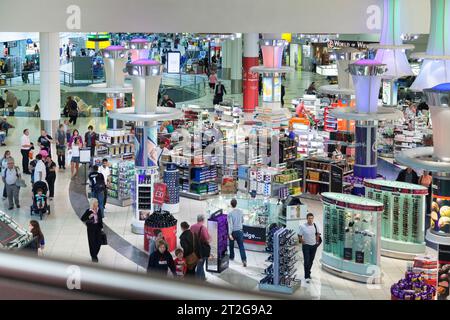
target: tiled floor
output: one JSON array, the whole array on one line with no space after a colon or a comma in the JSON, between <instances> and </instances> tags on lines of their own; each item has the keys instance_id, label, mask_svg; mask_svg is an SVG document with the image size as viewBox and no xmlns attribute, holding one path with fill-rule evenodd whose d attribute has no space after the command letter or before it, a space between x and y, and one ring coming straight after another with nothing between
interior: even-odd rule
<instances>
[{"instance_id":1,"label":"tiled floor","mask_svg":"<svg viewBox=\"0 0 450 320\"><path fill-rule=\"evenodd\" d=\"M69 201L70 170L57 172L56 189L56 195L52 204L52 214L44 219L41 223L46 240L45 256L58 257L78 262L89 262L90 260L85 227L76 215ZM313 281L309 284L303 283L299 290L295 292L294 297L301 299L390 299L389 289L392 284L400 279L405 271L407 262L386 258L381 259L383 278L383 283L378 286L371 286L339 278L322 270L319 262L322 250L320 246L315 260L312 273ZM244 268L240 263L240 257L230 263L230 268L221 274L208 273L208 281L221 286L231 286L244 289L257 290L258 281L263 277L262 272L265 267L265 261L267 254L256 252L248 252L248 267ZM142 250L143 246L143 236L132 234L130 226L133 216L133 211L131 207L122 208L108 205L105 223L113 230L131 244ZM6 142L7 147L0 147L1 154L10 149L19 166L21 162L19 142L23 128L30 128L32 142L36 141L39 134L39 120L35 118L13 118L9 120L17 127L11 130ZM145 270L121 255L108 246L103 246L99 255L99 265L138 272L145 272ZM287 76L286 102L295 97L307 87L311 81L318 81L317 77L307 73L295 73ZM177 222L187 221L192 224L196 218L197 214L206 212L206 202L202 202L181 198L180 213L176 214ZM20 225L27 226L30 219L29 208L31 201L31 190L29 180L28 187L21 191L20 195L22 207L9 212ZM105 119L97 118L80 118L77 126L83 134L87 129L88 124L93 124L99 133L106 129ZM322 208L320 202L305 200L309 207L309 211L313 212L316 216L316 222L322 227ZM303 273L301 252L298 267L297 278L302 278ZM0 209L8 213L6 201L0 201ZM206 103L213 98L209 95L198 102ZM242 95L235 95L235 99L242 99Z\"/></svg>"}]
</instances>

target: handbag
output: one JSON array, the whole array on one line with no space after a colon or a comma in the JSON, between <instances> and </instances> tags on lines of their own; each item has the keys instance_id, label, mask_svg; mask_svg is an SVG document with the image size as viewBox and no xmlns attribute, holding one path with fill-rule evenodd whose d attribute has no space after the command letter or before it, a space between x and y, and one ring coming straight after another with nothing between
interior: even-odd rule
<instances>
[{"instance_id":1,"label":"handbag","mask_svg":"<svg viewBox=\"0 0 450 320\"><path fill-rule=\"evenodd\" d=\"M106 233L102 230L101 233L101 245L108 245Z\"/></svg>"},{"instance_id":2,"label":"handbag","mask_svg":"<svg viewBox=\"0 0 450 320\"><path fill-rule=\"evenodd\" d=\"M187 267L189 270L194 270L196 267L197 263L199 259L196 253L195 239L194 234L191 233L192 237L193 252L192 253L185 257L186 261Z\"/></svg>"},{"instance_id":3,"label":"handbag","mask_svg":"<svg viewBox=\"0 0 450 320\"><path fill-rule=\"evenodd\" d=\"M209 258L211 253L211 247L208 242L202 241L201 240L201 233L203 226L202 226L196 236L197 246L197 256L201 259L205 258Z\"/></svg>"},{"instance_id":4,"label":"handbag","mask_svg":"<svg viewBox=\"0 0 450 320\"><path fill-rule=\"evenodd\" d=\"M26 188L27 186L24 179L21 176L18 172L19 168L17 166L15 167L17 178L15 184L17 187L22 188Z\"/></svg>"},{"instance_id":5,"label":"handbag","mask_svg":"<svg viewBox=\"0 0 450 320\"><path fill-rule=\"evenodd\" d=\"M317 247L321 245L322 241L322 237L319 235L319 237L318 235L316 224L314 222L314 226L316 233L315 232L316 238L318 236L318 237L318 241L316 245Z\"/></svg>"}]
</instances>

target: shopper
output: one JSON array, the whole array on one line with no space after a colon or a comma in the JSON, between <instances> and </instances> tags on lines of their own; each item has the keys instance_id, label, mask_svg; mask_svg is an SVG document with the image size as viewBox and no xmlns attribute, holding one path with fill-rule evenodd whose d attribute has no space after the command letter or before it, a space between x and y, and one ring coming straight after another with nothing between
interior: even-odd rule
<instances>
[{"instance_id":1,"label":"shopper","mask_svg":"<svg viewBox=\"0 0 450 320\"><path fill-rule=\"evenodd\" d=\"M60 124L55 136L56 140L56 148L58 160L58 165L59 169L64 169L65 171L65 156L67 139L66 133L64 129L64 125Z\"/></svg>"},{"instance_id":2,"label":"shopper","mask_svg":"<svg viewBox=\"0 0 450 320\"><path fill-rule=\"evenodd\" d=\"M212 93L214 91L216 84L218 80L217 76L218 75L214 72L213 71L209 77L209 82L210 92Z\"/></svg>"},{"instance_id":3,"label":"shopper","mask_svg":"<svg viewBox=\"0 0 450 320\"><path fill-rule=\"evenodd\" d=\"M64 120L63 125L64 125L64 129L66 133L66 141L69 142L71 138L71 131L69 127L69 120Z\"/></svg>"},{"instance_id":4,"label":"shopper","mask_svg":"<svg viewBox=\"0 0 450 320\"><path fill-rule=\"evenodd\" d=\"M159 240L157 243L157 249L149 257L147 272L149 273L153 272L159 274L167 275L169 269L175 277L176 275L176 270L174 261L171 254L168 250L168 244L163 240Z\"/></svg>"},{"instance_id":5,"label":"shopper","mask_svg":"<svg viewBox=\"0 0 450 320\"><path fill-rule=\"evenodd\" d=\"M170 98L168 94L164 94L163 96L163 100L161 105L164 107L175 108L176 108L176 105L174 101Z\"/></svg>"},{"instance_id":6,"label":"shopper","mask_svg":"<svg viewBox=\"0 0 450 320\"><path fill-rule=\"evenodd\" d=\"M0 161L0 172L4 173L3 172L7 169L8 160L10 159L13 159L9 150L6 150L3 157ZM6 200L7 196L6 188L6 184L4 184L3 193L3 200Z\"/></svg>"},{"instance_id":7,"label":"shopper","mask_svg":"<svg viewBox=\"0 0 450 320\"><path fill-rule=\"evenodd\" d=\"M32 174L29 170L29 154L33 147L33 145L30 141L29 134L29 129L23 129L23 134L21 138L21 144L22 164L22 170L24 174Z\"/></svg>"},{"instance_id":8,"label":"shopper","mask_svg":"<svg viewBox=\"0 0 450 320\"><path fill-rule=\"evenodd\" d=\"M89 181L90 181L92 197L96 199L97 199L99 208L100 208L100 212L102 216L103 219L104 217L103 209L104 207L104 195L106 187L106 185L103 174L99 173L98 170L98 166L94 165L92 169L92 171L89 175Z\"/></svg>"},{"instance_id":9,"label":"shopper","mask_svg":"<svg viewBox=\"0 0 450 320\"><path fill-rule=\"evenodd\" d=\"M162 231L159 229L155 229L153 232L153 236L150 237L149 242L149 255L150 255L155 251L157 250L157 244L159 240L165 240Z\"/></svg>"},{"instance_id":10,"label":"shopper","mask_svg":"<svg viewBox=\"0 0 450 320\"><path fill-rule=\"evenodd\" d=\"M29 232L33 235L33 239L32 240L25 248L32 251L38 255L42 255L45 245L45 239L40 227L39 222L35 220L31 220L29 223Z\"/></svg>"},{"instance_id":11,"label":"shopper","mask_svg":"<svg viewBox=\"0 0 450 320\"><path fill-rule=\"evenodd\" d=\"M284 106L284 102L285 90L285 85L283 84L281 84L281 90L280 94L281 100L281 106Z\"/></svg>"},{"instance_id":12,"label":"shopper","mask_svg":"<svg viewBox=\"0 0 450 320\"><path fill-rule=\"evenodd\" d=\"M52 160L51 156L49 156L45 159L46 169L46 179L49 189L49 200L52 201L54 197L55 186L56 176L56 163Z\"/></svg>"},{"instance_id":13,"label":"shopper","mask_svg":"<svg viewBox=\"0 0 450 320\"><path fill-rule=\"evenodd\" d=\"M0 145L2 146L6 146L5 142L7 135L8 137L8 132L10 128L14 128L15 127L8 122L6 117L3 117L1 121L0 122Z\"/></svg>"},{"instance_id":14,"label":"shopper","mask_svg":"<svg viewBox=\"0 0 450 320\"><path fill-rule=\"evenodd\" d=\"M92 262L98 262L98 255L102 243L103 221L100 212L97 199L91 199L90 204L90 208L85 212L81 218L82 221L86 224L90 255L91 255Z\"/></svg>"},{"instance_id":15,"label":"shopper","mask_svg":"<svg viewBox=\"0 0 450 320\"><path fill-rule=\"evenodd\" d=\"M314 222L314 215L311 213L307 213L307 222L300 225L298 234L300 243L302 247L304 262L304 267L305 279L308 284L311 279L311 271L317 248L320 243L320 236L321 238L320 230Z\"/></svg>"},{"instance_id":16,"label":"shopper","mask_svg":"<svg viewBox=\"0 0 450 320\"><path fill-rule=\"evenodd\" d=\"M187 272L187 263L185 258L184 257L183 249L179 248L175 250L175 253L176 259L174 260L176 271L177 278L178 277L183 279Z\"/></svg>"},{"instance_id":17,"label":"shopper","mask_svg":"<svg viewBox=\"0 0 450 320\"><path fill-rule=\"evenodd\" d=\"M5 185L7 194L8 201L9 205L8 210L14 210L14 202L16 206L19 209L20 207L19 195L20 189L16 184L16 183L21 176L19 169L16 165L15 167L14 159L10 158L7 163L7 168L3 171L2 175L2 179Z\"/></svg>"},{"instance_id":18,"label":"shopper","mask_svg":"<svg viewBox=\"0 0 450 320\"><path fill-rule=\"evenodd\" d=\"M79 113L79 108L77 102L70 96L68 96L66 105L65 110L67 110L67 113L69 117L69 124L77 125L76 124L76 123Z\"/></svg>"},{"instance_id":19,"label":"shopper","mask_svg":"<svg viewBox=\"0 0 450 320\"><path fill-rule=\"evenodd\" d=\"M216 104L217 104L221 103L223 100L223 95L227 93L225 87L219 79L215 88L215 93L213 101L214 106Z\"/></svg>"},{"instance_id":20,"label":"shopper","mask_svg":"<svg viewBox=\"0 0 450 320\"><path fill-rule=\"evenodd\" d=\"M111 171L109 165L108 159L107 158L103 158L105 159L102 159L102 164L97 171L103 175L106 186L104 194L104 196L103 211L104 213L107 201L108 186L109 187L111 183Z\"/></svg>"},{"instance_id":21,"label":"shopper","mask_svg":"<svg viewBox=\"0 0 450 320\"><path fill-rule=\"evenodd\" d=\"M78 173L80 160L80 148L82 147L83 143L82 137L79 134L78 130L75 129L73 132L72 137L70 138L68 146L71 151L72 155L71 156L71 173L72 179Z\"/></svg>"},{"instance_id":22,"label":"shopper","mask_svg":"<svg viewBox=\"0 0 450 320\"><path fill-rule=\"evenodd\" d=\"M42 131L41 129L41 136L38 138L37 143L41 150L45 150L50 157L51 155L51 143L53 142L53 138L43 129Z\"/></svg>"},{"instance_id":23,"label":"shopper","mask_svg":"<svg viewBox=\"0 0 450 320\"><path fill-rule=\"evenodd\" d=\"M206 281L206 279L204 267L206 260L210 255L210 246L209 244L210 240L210 236L207 229L204 225L205 217L202 213L197 216L197 223L191 226L191 231L194 236L194 249L197 256L199 260L198 260L196 268L196 277L200 280Z\"/></svg>"},{"instance_id":24,"label":"shopper","mask_svg":"<svg viewBox=\"0 0 450 320\"><path fill-rule=\"evenodd\" d=\"M407 167L407 168L401 171L400 172L396 180L397 181L409 183L418 184L419 180L417 173L410 167Z\"/></svg>"},{"instance_id":25,"label":"shopper","mask_svg":"<svg viewBox=\"0 0 450 320\"><path fill-rule=\"evenodd\" d=\"M39 155L36 155L36 165L34 168L33 179L33 183L35 183L39 181L46 181L46 173L47 169L45 164L42 159L43 159L41 154L37 154Z\"/></svg>"},{"instance_id":26,"label":"shopper","mask_svg":"<svg viewBox=\"0 0 450 320\"><path fill-rule=\"evenodd\" d=\"M187 266L187 275L195 275L195 270L198 260L198 258L194 251L194 237L191 231L187 222L182 222L180 225L182 232L179 238L180 240L180 245L183 250L183 255L186 260Z\"/></svg>"},{"instance_id":27,"label":"shopper","mask_svg":"<svg viewBox=\"0 0 450 320\"><path fill-rule=\"evenodd\" d=\"M90 125L88 126L88 130L85 134L85 138L84 143L85 143L85 147L90 149L90 155L91 157L90 162L90 166L92 166L93 159L95 154L96 138L97 135L96 134L92 125Z\"/></svg>"},{"instance_id":28,"label":"shopper","mask_svg":"<svg viewBox=\"0 0 450 320\"><path fill-rule=\"evenodd\" d=\"M236 241L238 245L242 262L244 267L248 266L247 265L247 261L246 254L243 241L244 237L243 232L243 228L244 216L242 210L237 208L237 200L232 198L231 203L232 210L228 214L228 219L229 241L229 246L230 254L229 256L230 260L234 260L234 242Z\"/></svg>"},{"instance_id":29,"label":"shopper","mask_svg":"<svg viewBox=\"0 0 450 320\"><path fill-rule=\"evenodd\" d=\"M18 106L18 100L14 93L8 90L5 90L4 92L6 96L5 103L5 109L9 109L9 114L10 116L14 116L15 112L15 110Z\"/></svg>"}]
</instances>

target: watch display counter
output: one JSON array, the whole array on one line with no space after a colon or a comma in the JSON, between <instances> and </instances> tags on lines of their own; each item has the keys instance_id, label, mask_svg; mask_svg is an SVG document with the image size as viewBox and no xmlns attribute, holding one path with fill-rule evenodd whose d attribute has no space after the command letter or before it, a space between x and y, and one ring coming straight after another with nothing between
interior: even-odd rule
<instances>
[{"instance_id":1,"label":"watch display counter","mask_svg":"<svg viewBox=\"0 0 450 320\"><path fill-rule=\"evenodd\" d=\"M323 208L323 251L321 260L322 266L325 270L340 277L366 283L381 283L381 278L380 271L380 255L381 243L380 239L381 225L381 215L383 211L383 204L373 200L355 196L336 193L322 193Z\"/></svg>"},{"instance_id":2,"label":"watch display counter","mask_svg":"<svg viewBox=\"0 0 450 320\"><path fill-rule=\"evenodd\" d=\"M427 188L419 185L401 182L381 180L366 179L364 183L367 198L383 203L384 208L381 219L381 254L388 257L407 259L413 259L416 254L425 254L425 199L428 192Z\"/></svg>"}]
</instances>

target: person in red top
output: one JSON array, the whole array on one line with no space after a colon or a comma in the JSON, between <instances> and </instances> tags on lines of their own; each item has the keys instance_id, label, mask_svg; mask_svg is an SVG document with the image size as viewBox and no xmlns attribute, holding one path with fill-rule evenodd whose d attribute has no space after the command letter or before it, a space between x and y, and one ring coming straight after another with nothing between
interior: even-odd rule
<instances>
[{"instance_id":1,"label":"person in red top","mask_svg":"<svg viewBox=\"0 0 450 320\"><path fill-rule=\"evenodd\" d=\"M185 257L184 259L184 254L183 249L179 248L175 250L175 254L176 258L174 261L176 270L176 273L177 277L183 278L185 275L187 271L187 265Z\"/></svg>"},{"instance_id":2,"label":"person in red top","mask_svg":"<svg viewBox=\"0 0 450 320\"><path fill-rule=\"evenodd\" d=\"M208 243L209 245L210 240L210 236L207 229L204 225L205 217L202 213L197 216L197 223L193 225L192 225L190 229L193 235L197 238L199 242ZM199 257L197 251L196 253L199 259L197 263L196 272L196 277L200 279L201 280L206 281L206 277L204 269L204 265L207 258L207 257ZM196 250L198 249L197 247Z\"/></svg>"}]
</instances>

